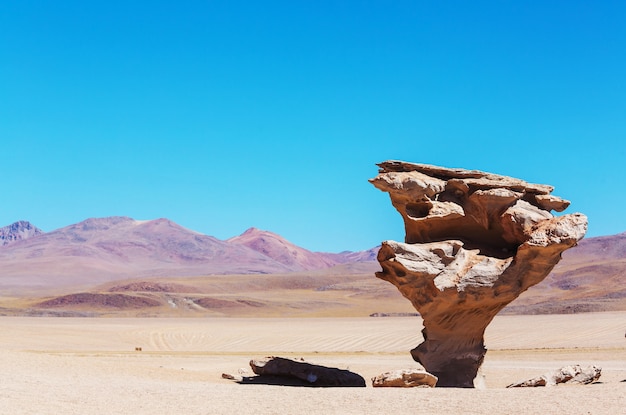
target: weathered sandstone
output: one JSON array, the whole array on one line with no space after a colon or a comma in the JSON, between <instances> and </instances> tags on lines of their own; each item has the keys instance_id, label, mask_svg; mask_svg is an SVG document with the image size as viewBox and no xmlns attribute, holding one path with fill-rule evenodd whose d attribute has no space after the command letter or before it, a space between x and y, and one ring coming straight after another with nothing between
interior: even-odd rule
<instances>
[{"instance_id":1,"label":"weathered sandstone","mask_svg":"<svg viewBox=\"0 0 626 415\"><path fill-rule=\"evenodd\" d=\"M411 351L413 358L439 379L437 386L471 387L486 352L483 337L486 327L500 310L526 290L544 279L560 259L563 251L573 246L585 235L588 219L580 213L554 217L549 210L563 211L570 203L551 194L552 186L527 183L523 180L472 170L454 169L395 161L381 162L378 176L370 181L374 186L390 195L391 203L403 217L406 235L404 243L389 241L383 243L377 257L383 270L375 275L395 285L420 313L424 322L424 342Z\"/></svg>"},{"instance_id":2,"label":"weathered sandstone","mask_svg":"<svg viewBox=\"0 0 626 415\"><path fill-rule=\"evenodd\" d=\"M372 387L435 387L438 378L423 370L415 369L401 369L403 370L398 370L387 372L372 378Z\"/></svg>"},{"instance_id":3,"label":"weathered sandstone","mask_svg":"<svg viewBox=\"0 0 626 415\"><path fill-rule=\"evenodd\" d=\"M548 373L538 377L521 382L515 383L507 386L507 388L520 387L554 386L561 383L568 384L589 384L598 380L601 375L601 368L596 366L590 366L583 368L579 365L572 365L563 367L553 372Z\"/></svg>"}]
</instances>

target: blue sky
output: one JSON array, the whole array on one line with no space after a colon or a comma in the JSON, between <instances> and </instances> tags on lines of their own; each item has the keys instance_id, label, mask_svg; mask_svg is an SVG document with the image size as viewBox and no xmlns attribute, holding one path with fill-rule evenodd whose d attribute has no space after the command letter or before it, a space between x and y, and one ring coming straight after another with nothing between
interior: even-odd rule
<instances>
[{"instance_id":1,"label":"blue sky","mask_svg":"<svg viewBox=\"0 0 626 415\"><path fill-rule=\"evenodd\" d=\"M23 218L48 231L92 217L120 215L143 219L166 217L186 227L223 239L239 234L251 226L276 232L310 250L333 251L367 249L386 239L403 240L403 225L387 196L366 182L378 172L375 163L390 159L483 170L556 186L554 194L573 201L568 213L581 212L590 216L589 237L626 232L626 46L626 2L394 1L262 1L105 1L23 1L0 4L0 176L2 180L0 227Z\"/></svg>"}]
</instances>

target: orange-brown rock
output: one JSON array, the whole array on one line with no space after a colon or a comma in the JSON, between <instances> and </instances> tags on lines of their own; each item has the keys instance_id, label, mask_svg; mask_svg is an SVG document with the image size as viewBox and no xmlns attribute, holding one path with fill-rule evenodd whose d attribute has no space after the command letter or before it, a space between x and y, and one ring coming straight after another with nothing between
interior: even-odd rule
<instances>
[{"instance_id":1,"label":"orange-brown rock","mask_svg":"<svg viewBox=\"0 0 626 415\"><path fill-rule=\"evenodd\" d=\"M403 387L407 388L412 387L435 387L437 382L437 378L431 374L423 370L417 369L404 369L400 370L396 370L384 373L372 378L372 387Z\"/></svg>"},{"instance_id":2,"label":"orange-brown rock","mask_svg":"<svg viewBox=\"0 0 626 415\"><path fill-rule=\"evenodd\" d=\"M377 257L383 270L375 275L395 285L404 296L411 301L424 320L424 342L411 351L413 358L439 379L437 386L471 387L486 352L483 337L485 329L497 313L527 289L543 280L560 259L563 251L573 246L585 235L588 219L580 213L554 217L549 210L563 211L569 205L567 201L551 195L552 186L527 183L523 180L472 170L454 169L395 161L381 162L378 176L370 181L376 188L389 193L392 204L404 218L406 235L404 243L389 241L383 243Z\"/></svg>"}]
</instances>

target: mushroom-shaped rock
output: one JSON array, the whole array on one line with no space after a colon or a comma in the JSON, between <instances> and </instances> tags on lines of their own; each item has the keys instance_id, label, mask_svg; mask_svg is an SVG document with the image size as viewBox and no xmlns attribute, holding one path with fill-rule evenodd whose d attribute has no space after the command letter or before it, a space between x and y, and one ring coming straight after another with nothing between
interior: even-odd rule
<instances>
[{"instance_id":1,"label":"mushroom-shaped rock","mask_svg":"<svg viewBox=\"0 0 626 415\"><path fill-rule=\"evenodd\" d=\"M424 342L411 351L413 358L439 379L436 386L471 387L486 353L483 337L486 327L500 310L530 287L542 281L559 261L563 251L575 245L586 234L587 218L580 213L554 217L549 210L564 210L570 202L551 195L552 186L527 183L523 180L472 170L455 169L395 161L380 163L380 174L370 181L379 189L390 194L392 204L404 218L406 235L404 242L384 241L377 256L383 270L375 275L395 285L417 310L424 320Z\"/></svg>"}]
</instances>

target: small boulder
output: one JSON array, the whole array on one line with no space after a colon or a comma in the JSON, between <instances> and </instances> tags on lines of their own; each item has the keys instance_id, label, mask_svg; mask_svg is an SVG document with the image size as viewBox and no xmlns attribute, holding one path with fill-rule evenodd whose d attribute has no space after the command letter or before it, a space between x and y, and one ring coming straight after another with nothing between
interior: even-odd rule
<instances>
[{"instance_id":1,"label":"small boulder","mask_svg":"<svg viewBox=\"0 0 626 415\"><path fill-rule=\"evenodd\" d=\"M438 380L437 377L423 370L417 369L401 369L403 370L398 370L387 372L372 378L372 386L375 387L435 387Z\"/></svg>"},{"instance_id":2,"label":"small boulder","mask_svg":"<svg viewBox=\"0 0 626 415\"><path fill-rule=\"evenodd\" d=\"M598 380L601 375L601 368L596 366L590 366L583 368L579 365L569 365L561 368L553 372L548 373L538 377L521 382L515 383L507 386L507 388L520 387L554 386L561 383L566 384L589 384Z\"/></svg>"},{"instance_id":3,"label":"small boulder","mask_svg":"<svg viewBox=\"0 0 626 415\"><path fill-rule=\"evenodd\" d=\"M365 381L363 377L351 371L311 364L307 362L278 357L268 357L264 360L251 360L250 365L254 373L260 376L267 376L285 378L285 384L291 384L290 379L296 379L309 386L326 387L365 387Z\"/></svg>"}]
</instances>

